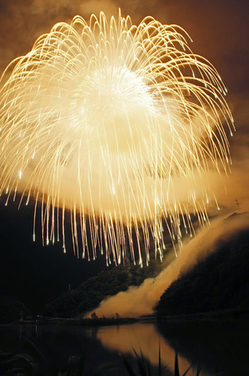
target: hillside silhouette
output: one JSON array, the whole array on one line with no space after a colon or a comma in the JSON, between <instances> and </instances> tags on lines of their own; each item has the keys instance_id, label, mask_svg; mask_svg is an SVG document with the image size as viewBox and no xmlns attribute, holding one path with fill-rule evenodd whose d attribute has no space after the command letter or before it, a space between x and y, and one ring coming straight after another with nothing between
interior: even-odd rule
<instances>
[{"instance_id":1,"label":"hillside silhouette","mask_svg":"<svg viewBox=\"0 0 249 376\"><path fill-rule=\"evenodd\" d=\"M194 266L192 270L180 276L177 280L172 283L162 295L158 304L155 309L158 317L173 315L191 314L224 310L246 311L249 310L249 230L244 230L239 233L228 241L224 241L219 244L217 251L211 254L205 259Z\"/></svg>"}]
</instances>

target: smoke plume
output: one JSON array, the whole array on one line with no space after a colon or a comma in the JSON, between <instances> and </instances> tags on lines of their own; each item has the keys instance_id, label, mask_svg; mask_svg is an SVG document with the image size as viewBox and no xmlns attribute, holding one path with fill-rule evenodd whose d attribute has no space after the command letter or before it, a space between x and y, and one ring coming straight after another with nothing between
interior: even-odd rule
<instances>
[{"instance_id":1,"label":"smoke plume","mask_svg":"<svg viewBox=\"0 0 249 376\"><path fill-rule=\"evenodd\" d=\"M194 239L187 244L183 246L182 250L178 257L169 265L154 279L150 278L144 281L140 287L131 287L125 292L121 292L114 296L108 298L101 302L100 306L93 311L100 317L113 317L117 313L122 317L138 317L142 315L149 315L154 313L153 309L159 300L164 291L169 287L171 283L175 280L183 273L185 273L194 267L199 262L205 258L210 253L215 251L221 242L225 240L227 241L236 235L239 231L249 227L249 213L237 215L226 215L212 221L212 224L205 229L200 231Z\"/></svg>"}]
</instances>

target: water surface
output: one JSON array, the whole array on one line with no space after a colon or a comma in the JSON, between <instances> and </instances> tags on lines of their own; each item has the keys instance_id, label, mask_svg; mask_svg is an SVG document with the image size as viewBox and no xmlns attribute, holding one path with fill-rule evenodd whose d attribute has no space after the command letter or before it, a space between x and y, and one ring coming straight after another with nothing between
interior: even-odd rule
<instances>
[{"instance_id":1,"label":"water surface","mask_svg":"<svg viewBox=\"0 0 249 376\"><path fill-rule=\"evenodd\" d=\"M42 356L48 365L58 370L62 370L74 359L86 353L85 373L92 371L96 372L103 371L102 375L111 376L129 376L123 364L124 357L128 360L134 369L138 372L134 351L140 354L141 350L151 365L152 376L156 374L159 356L159 346L163 365L167 366L164 375L169 376L174 374L175 353L177 350L181 375L191 366L187 376L196 376L198 364L202 368L200 376L242 376L249 375L249 359L248 355L249 343L249 319L230 322L210 323L165 323L158 325L142 323L127 325L98 327L47 325L16 325L0 327L0 348L4 351L19 354L22 350L32 355L39 364Z\"/></svg>"}]
</instances>

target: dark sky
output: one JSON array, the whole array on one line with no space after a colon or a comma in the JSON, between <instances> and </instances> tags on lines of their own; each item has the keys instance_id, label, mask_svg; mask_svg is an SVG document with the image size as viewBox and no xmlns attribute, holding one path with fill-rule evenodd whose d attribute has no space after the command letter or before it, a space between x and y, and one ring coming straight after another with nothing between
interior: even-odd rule
<instances>
[{"instance_id":1,"label":"dark sky","mask_svg":"<svg viewBox=\"0 0 249 376\"><path fill-rule=\"evenodd\" d=\"M86 18L92 13L98 13L101 9L107 14L116 13L119 6L124 16L129 13L134 23L139 23L144 16L151 15L162 23L177 24L184 28L189 34L193 40L191 47L194 52L205 57L216 67L229 91L227 99L235 118L237 133L231 141L232 156L234 160L234 179L228 186L228 197L224 202L224 206L233 206L236 198L247 207L248 196L247 191L248 181L248 136L249 76L248 72L249 62L249 2L242 0L150 0L140 1L126 0L108 1L52 0L0 0L0 73L4 70L5 66L14 58L29 51L37 37L43 33L48 32L55 23L61 21L69 22L74 15L79 14ZM69 254L64 256L61 245L42 248L38 239L36 243L32 242L33 207L23 207L17 212L15 205L4 206L4 197L0 202L0 294L15 294L19 297L28 305L30 298L36 294L34 306L38 307L40 302L50 298L67 288L69 283L75 286L87 277L104 267L104 260L89 264L71 257L72 252L69 245Z\"/></svg>"}]
</instances>

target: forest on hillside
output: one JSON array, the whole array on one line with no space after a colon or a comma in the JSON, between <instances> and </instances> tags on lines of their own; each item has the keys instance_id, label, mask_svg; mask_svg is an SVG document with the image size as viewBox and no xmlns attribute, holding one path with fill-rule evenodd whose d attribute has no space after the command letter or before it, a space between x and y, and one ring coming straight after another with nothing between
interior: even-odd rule
<instances>
[{"instance_id":1,"label":"forest on hillside","mask_svg":"<svg viewBox=\"0 0 249 376\"><path fill-rule=\"evenodd\" d=\"M232 240L219 244L217 251L209 255L206 259L199 263L190 271L182 276L171 284L161 297L159 303L155 309L158 317L179 314L190 314L223 310L235 310L242 311L249 310L249 230L238 233Z\"/></svg>"},{"instance_id":2,"label":"forest on hillside","mask_svg":"<svg viewBox=\"0 0 249 376\"><path fill-rule=\"evenodd\" d=\"M115 295L121 291L125 291L131 286L138 286L147 278L155 278L159 271L159 265L157 261L151 260L149 266L142 268L138 265L128 264L125 266L118 266L108 270L104 270L80 284L77 288L68 290L64 292L54 299L47 303L41 311L40 315L48 317L52 317L71 318L79 315L83 315L88 312L96 308L102 300L109 296ZM0 323L4 323L16 321L20 319L22 314L23 318L31 318L34 314L20 300L12 296L0 297ZM113 312L114 317L119 312Z\"/></svg>"},{"instance_id":3,"label":"forest on hillside","mask_svg":"<svg viewBox=\"0 0 249 376\"><path fill-rule=\"evenodd\" d=\"M89 279L77 288L73 290L65 292L49 303L43 308L42 315L49 317L74 317L78 315L84 314L96 308L102 300L109 296L115 295L121 291L126 291L131 286L138 286L147 278L154 278L157 274L157 265L153 260L148 267L141 268L139 265L134 265L118 266L106 271L102 271L96 276ZM113 312L113 317L117 312Z\"/></svg>"},{"instance_id":4,"label":"forest on hillside","mask_svg":"<svg viewBox=\"0 0 249 376\"><path fill-rule=\"evenodd\" d=\"M159 302L155 308L155 312L158 318L169 315L190 314L226 310L249 311L249 230L241 232L228 241L224 241L217 245L217 250L200 262L191 270L183 274L167 288L161 297ZM70 318L83 315L95 309L103 299L116 294L121 291L125 291L131 286L139 286L147 278L154 278L158 275L159 269L158 262L152 259L148 267L142 268L138 265L134 265L130 263L125 266L118 266L108 270L104 270L82 283L76 288L68 290L47 302L38 314L48 317ZM21 311L24 318L33 316L29 307L25 307L23 303L14 297L0 297L0 322L12 322L20 319ZM113 312L114 317L119 313L117 307L117 312Z\"/></svg>"}]
</instances>

